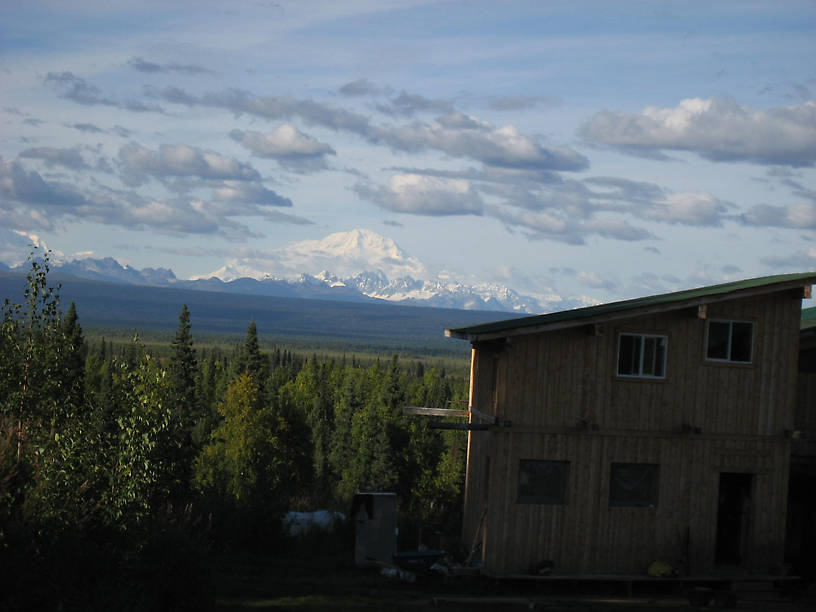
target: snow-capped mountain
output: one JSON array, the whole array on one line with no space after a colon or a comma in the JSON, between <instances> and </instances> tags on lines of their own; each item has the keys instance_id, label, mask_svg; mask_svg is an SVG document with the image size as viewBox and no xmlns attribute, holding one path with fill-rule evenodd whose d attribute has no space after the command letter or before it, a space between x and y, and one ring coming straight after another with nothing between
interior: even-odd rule
<instances>
[{"instance_id":1,"label":"snow-capped mountain","mask_svg":"<svg viewBox=\"0 0 816 612\"><path fill-rule=\"evenodd\" d=\"M540 313L588 305L585 299L564 299L557 295L535 297L521 294L505 286L491 283L468 283L449 276L433 277L421 261L403 252L394 241L369 230L357 229L351 231L332 234L322 239L299 242L268 252L262 257L234 258L211 274L186 280L177 279L172 270L164 268L137 270L112 258L76 260L52 266L56 271L84 278L140 285L171 286L189 289L260 295L353 301L381 300L394 303L433 307L525 313Z\"/></svg>"},{"instance_id":2,"label":"snow-capped mountain","mask_svg":"<svg viewBox=\"0 0 816 612\"><path fill-rule=\"evenodd\" d=\"M74 260L53 266L64 273L84 278L144 285L159 285L171 284L177 280L172 270L165 268L146 268L139 270L127 265L123 265L111 257L97 259L90 258Z\"/></svg>"},{"instance_id":3,"label":"snow-capped mountain","mask_svg":"<svg viewBox=\"0 0 816 612\"><path fill-rule=\"evenodd\" d=\"M346 232L333 233L320 240L308 240L294 243L267 252L261 255L255 254L250 258L233 258L220 268L202 278L214 276L226 281L244 277L259 280L266 278L296 280L304 274L317 277L325 271L340 278L346 278L364 271L379 271L389 278L408 276L424 279L429 272L417 258L406 255L392 240L367 229L356 229Z\"/></svg>"}]
</instances>

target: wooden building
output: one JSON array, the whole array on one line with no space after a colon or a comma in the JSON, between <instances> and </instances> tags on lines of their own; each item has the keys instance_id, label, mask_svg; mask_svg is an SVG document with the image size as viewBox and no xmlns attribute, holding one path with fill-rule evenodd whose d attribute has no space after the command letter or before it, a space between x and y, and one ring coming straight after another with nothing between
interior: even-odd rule
<instances>
[{"instance_id":1,"label":"wooden building","mask_svg":"<svg viewBox=\"0 0 816 612\"><path fill-rule=\"evenodd\" d=\"M497 575L523 573L544 562L551 562L557 572L596 573L642 573L653 560L665 560L689 574L707 573L725 565L748 571L766 571L783 563L789 472L794 424L801 301L816 281L816 272L761 278L556 313L446 330L446 335L472 342L470 405L471 409L463 532L464 543L479 542L484 570Z\"/></svg>"},{"instance_id":2,"label":"wooden building","mask_svg":"<svg viewBox=\"0 0 816 612\"><path fill-rule=\"evenodd\" d=\"M816 559L812 553L816 548L816 308L808 308L802 315L800 334L797 390L792 449L790 487L788 515L787 556L797 567L800 572L810 577L816 577Z\"/></svg>"}]
</instances>

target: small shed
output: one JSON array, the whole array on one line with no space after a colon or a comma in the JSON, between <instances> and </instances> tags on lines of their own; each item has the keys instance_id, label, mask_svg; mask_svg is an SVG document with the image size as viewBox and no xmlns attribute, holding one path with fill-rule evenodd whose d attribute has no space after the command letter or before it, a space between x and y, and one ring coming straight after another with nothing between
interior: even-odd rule
<instances>
[{"instance_id":1,"label":"small shed","mask_svg":"<svg viewBox=\"0 0 816 612\"><path fill-rule=\"evenodd\" d=\"M351 515L355 523L355 563L361 567L376 565L383 563L393 564L393 555L397 552L397 498L394 492L361 492L354 495L351 511Z\"/></svg>"}]
</instances>

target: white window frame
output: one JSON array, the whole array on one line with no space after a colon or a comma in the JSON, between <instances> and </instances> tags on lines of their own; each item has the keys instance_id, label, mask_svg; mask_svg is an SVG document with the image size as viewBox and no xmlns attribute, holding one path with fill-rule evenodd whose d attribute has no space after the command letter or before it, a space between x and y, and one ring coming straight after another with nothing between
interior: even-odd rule
<instances>
[{"instance_id":1,"label":"white window frame","mask_svg":"<svg viewBox=\"0 0 816 612\"><path fill-rule=\"evenodd\" d=\"M616 376L623 378L644 378L656 380L661 380L666 378L668 352L668 336L664 334L653 334L633 332L619 332L618 336L616 370ZM640 343L639 360L636 374L620 374L621 340L622 336L628 336L638 338ZM645 343L648 338L661 339L664 341L663 361L663 372L661 375L647 374L643 374L643 367L645 355Z\"/></svg>"},{"instance_id":2,"label":"white window frame","mask_svg":"<svg viewBox=\"0 0 816 612\"><path fill-rule=\"evenodd\" d=\"M706 361L719 363L740 364L748 365L753 363L753 359L756 333L756 322L748 320L724 319L707 319L706 324L704 351L704 357ZM732 359L733 324L747 324L751 326L750 350L750 359L746 361ZM709 357L709 336L711 323L729 324L728 333L727 356L726 358Z\"/></svg>"}]
</instances>

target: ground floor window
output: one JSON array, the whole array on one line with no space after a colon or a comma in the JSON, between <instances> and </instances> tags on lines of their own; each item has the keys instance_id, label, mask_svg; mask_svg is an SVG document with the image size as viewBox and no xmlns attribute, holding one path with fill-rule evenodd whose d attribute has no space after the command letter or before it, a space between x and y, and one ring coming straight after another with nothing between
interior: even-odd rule
<instances>
[{"instance_id":1,"label":"ground floor window","mask_svg":"<svg viewBox=\"0 0 816 612\"><path fill-rule=\"evenodd\" d=\"M566 504L566 496L569 468L569 461L533 460L522 459L519 463L519 470L517 503L524 504L547 504L562 505Z\"/></svg>"},{"instance_id":2,"label":"ground floor window","mask_svg":"<svg viewBox=\"0 0 816 612\"><path fill-rule=\"evenodd\" d=\"M658 503L659 466L655 464L635 463L611 463L609 502L610 506L656 507Z\"/></svg>"}]
</instances>

